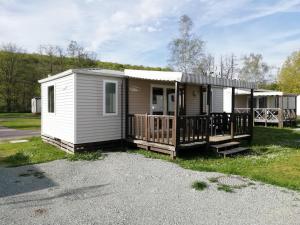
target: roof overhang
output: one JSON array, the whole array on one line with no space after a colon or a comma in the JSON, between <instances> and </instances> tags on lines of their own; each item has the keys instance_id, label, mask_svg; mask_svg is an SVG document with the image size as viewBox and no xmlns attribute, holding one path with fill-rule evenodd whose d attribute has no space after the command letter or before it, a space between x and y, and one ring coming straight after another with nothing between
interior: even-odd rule
<instances>
[{"instance_id":1,"label":"roof overhang","mask_svg":"<svg viewBox=\"0 0 300 225\"><path fill-rule=\"evenodd\" d=\"M173 82L178 82L197 85L207 85L227 87L232 87L248 89L256 89L257 87L256 83L243 81L241 80L221 78L201 75L197 74L186 74L181 72L161 71L141 70L137 70L125 69L124 72L120 71L101 69L71 69L38 81L42 83L50 81L66 76L73 74L94 75L98 75L115 77L124 78L134 78L138 79L151 80Z\"/></svg>"},{"instance_id":2,"label":"roof overhang","mask_svg":"<svg viewBox=\"0 0 300 225\"><path fill-rule=\"evenodd\" d=\"M132 78L152 80L167 81L175 81L183 83L199 85L209 85L227 87L232 87L250 89L255 89L257 88L257 84L252 82L243 81L241 80L221 78L209 76L205 76L197 74L187 74L179 72L159 71L132 70L125 69L124 73L126 77Z\"/></svg>"},{"instance_id":3,"label":"roof overhang","mask_svg":"<svg viewBox=\"0 0 300 225\"><path fill-rule=\"evenodd\" d=\"M92 75L99 75L103 76L116 77L123 78L124 76L124 72L120 71L113 70L99 69L95 69L91 68L93 69L70 69L66 71L60 73L40 80L37 82L42 83L43 83L57 79L63 77L73 74Z\"/></svg>"}]
</instances>

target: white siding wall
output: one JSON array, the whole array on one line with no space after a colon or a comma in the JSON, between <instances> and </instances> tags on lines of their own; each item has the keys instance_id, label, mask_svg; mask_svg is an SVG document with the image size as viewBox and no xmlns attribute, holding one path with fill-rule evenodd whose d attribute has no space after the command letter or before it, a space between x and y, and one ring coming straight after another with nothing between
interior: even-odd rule
<instances>
[{"instance_id":1,"label":"white siding wall","mask_svg":"<svg viewBox=\"0 0 300 225\"><path fill-rule=\"evenodd\" d=\"M41 87L42 112L41 113L42 118L41 131L42 134L50 136L64 140L69 142L74 143L74 75L70 75L56 80L50 81L42 84ZM54 85L54 92L55 104L54 102L55 112L53 113L48 113L48 86L52 86L50 85Z\"/></svg>"},{"instance_id":2,"label":"white siding wall","mask_svg":"<svg viewBox=\"0 0 300 225\"><path fill-rule=\"evenodd\" d=\"M77 111L76 120L76 135L75 144L94 142L106 141L113 140L117 140L122 138L121 125L121 88L122 80L118 78L100 76L86 75L82 75L78 74L76 78L76 107ZM118 81L118 115L103 115L103 80L114 80ZM124 115L125 113L124 109L123 111ZM124 129L123 134L124 136Z\"/></svg>"},{"instance_id":3,"label":"white siding wall","mask_svg":"<svg viewBox=\"0 0 300 225\"><path fill-rule=\"evenodd\" d=\"M200 93L199 86L196 86L188 85L186 89L187 94L186 99L186 111L187 115L199 115L200 111ZM212 112L223 112L223 88L219 87L212 87ZM206 92L204 92L203 95L203 112L206 112L207 96Z\"/></svg>"},{"instance_id":4,"label":"white siding wall","mask_svg":"<svg viewBox=\"0 0 300 225\"><path fill-rule=\"evenodd\" d=\"M195 86L187 85L186 90L186 114L189 115L199 115L200 113L200 93L199 86Z\"/></svg>"}]
</instances>

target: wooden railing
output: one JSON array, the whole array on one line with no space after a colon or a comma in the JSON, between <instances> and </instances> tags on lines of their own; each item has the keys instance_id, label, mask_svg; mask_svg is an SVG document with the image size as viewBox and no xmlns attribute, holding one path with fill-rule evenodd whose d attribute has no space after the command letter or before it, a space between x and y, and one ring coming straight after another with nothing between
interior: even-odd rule
<instances>
[{"instance_id":1,"label":"wooden railing","mask_svg":"<svg viewBox=\"0 0 300 225\"><path fill-rule=\"evenodd\" d=\"M233 124L234 124L234 135L239 135L250 134L250 126L252 126L252 124L250 124L251 120L250 119L251 114L249 113L235 113L234 116L234 120L235 120Z\"/></svg>"},{"instance_id":2,"label":"wooden railing","mask_svg":"<svg viewBox=\"0 0 300 225\"><path fill-rule=\"evenodd\" d=\"M132 115L128 115L128 137L134 139L143 140L158 143L173 145L174 141L175 127L174 126L174 116L162 115L157 115L137 114Z\"/></svg>"},{"instance_id":3,"label":"wooden railing","mask_svg":"<svg viewBox=\"0 0 300 225\"><path fill-rule=\"evenodd\" d=\"M189 116L181 115L177 117L177 135L176 137L175 117L167 115L154 115L140 114L128 115L127 120L128 124L127 137L128 138L169 145L184 144L207 141L208 136L223 135L230 135L232 131L234 131L234 135L249 134L250 118L250 113L236 113L232 114L228 113L213 113L210 116L206 115Z\"/></svg>"},{"instance_id":4,"label":"wooden railing","mask_svg":"<svg viewBox=\"0 0 300 225\"><path fill-rule=\"evenodd\" d=\"M254 122L274 123L278 123L288 121L295 121L297 118L296 111L295 109L291 109L271 108L254 108L254 112L253 118L254 116ZM250 112L250 109L248 108L236 108L235 111L239 113L246 113Z\"/></svg>"},{"instance_id":5,"label":"wooden railing","mask_svg":"<svg viewBox=\"0 0 300 225\"><path fill-rule=\"evenodd\" d=\"M236 135L249 134L250 132L250 123L249 125L250 119L250 113L246 112L242 112L244 113L233 113L235 114L229 113L211 113L210 124L209 126L210 130L210 136L222 135L229 134L233 131L235 136ZM232 130L231 126L234 126Z\"/></svg>"},{"instance_id":6,"label":"wooden railing","mask_svg":"<svg viewBox=\"0 0 300 225\"><path fill-rule=\"evenodd\" d=\"M211 115L209 125L210 136L222 135L226 134L230 134L231 128L230 130L231 124L231 119L232 115L229 113L211 113Z\"/></svg>"},{"instance_id":7,"label":"wooden railing","mask_svg":"<svg viewBox=\"0 0 300 225\"><path fill-rule=\"evenodd\" d=\"M178 117L179 137L179 144L185 144L195 142L200 142L205 141L206 137L208 133L208 116L204 115L198 115L196 116L180 116Z\"/></svg>"}]
</instances>

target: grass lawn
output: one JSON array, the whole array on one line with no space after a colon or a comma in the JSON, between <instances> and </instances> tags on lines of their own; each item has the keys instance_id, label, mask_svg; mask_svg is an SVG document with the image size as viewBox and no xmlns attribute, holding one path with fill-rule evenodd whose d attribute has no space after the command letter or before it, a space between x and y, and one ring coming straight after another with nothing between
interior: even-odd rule
<instances>
[{"instance_id":1,"label":"grass lawn","mask_svg":"<svg viewBox=\"0 0 300 225\"><path fill-rule=\"evenodd\" d=\"M283 129L268 127L255 127L254 133L254 137L252 145L252 153L248 155L242 155L234 157L230 157L224 158L211 154L204 153L195 155L196 154L183 154L175 160L171 160L169 156L164 155L142 150L136 151L148 157L154 158L158 158L174 162L178 164L184 168L201 171L213 171L244 176L252 179L300 191L300 133L288 128Z\"/></svg>"},{"instance_id":2,"label":"grass lawn","mask_svg":"<svg viewBox=\"0 0 300 225\"><path fill-rule=\"evenodd\" d=\"M41 138L37 137L29 138L29 142L19 143L9 143L8 141L0 144L0 166L19 166L23 165L40 163L44 162L51 161L58 159L62 159L67 157L67 153L51 145L42 142Z\"/></svg>"},{"instance_id":3,"label":"grass lawn","mask_svg":"<svg viewBox=\"0 0 300 225\"><path fill-rule=\"evenodd\" d=\"M3 126L16 129L32 130L36 130L40 129L41 123L40 115L37 115L29 113L0 113L0 126Z\"/></svg>"}]
</instances>

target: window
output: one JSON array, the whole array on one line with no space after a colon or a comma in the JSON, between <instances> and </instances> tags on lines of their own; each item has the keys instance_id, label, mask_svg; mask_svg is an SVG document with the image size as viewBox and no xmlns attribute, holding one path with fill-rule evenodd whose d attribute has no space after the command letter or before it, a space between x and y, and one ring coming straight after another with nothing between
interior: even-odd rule
<instances>
[{"instance_id":1,"label":"window","mask_svg":"<svg viewBox=\"0 0 300 225\"><path fill-rule=\"evenodd\" d=\"M50 113L54 113L54 99L55 101L54 96L54 86L49 86L48 89L48 112Z\"/></svg>"},{"instance_id":2,"label":"window","mask_svg":"<svg viewBox=\"0 0 300 225\"><path fill-rule=\"evenodd\" d=\"M117 113L117 94L118 96L117 87L117 81L104 81L104 115L116 115Z\"/></svg>"}]
</instances>

